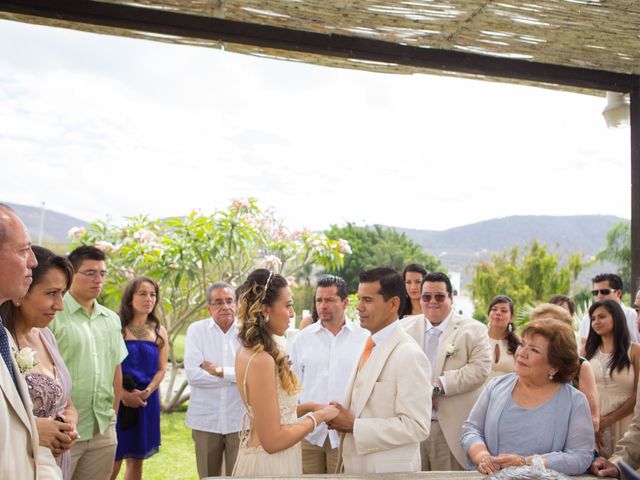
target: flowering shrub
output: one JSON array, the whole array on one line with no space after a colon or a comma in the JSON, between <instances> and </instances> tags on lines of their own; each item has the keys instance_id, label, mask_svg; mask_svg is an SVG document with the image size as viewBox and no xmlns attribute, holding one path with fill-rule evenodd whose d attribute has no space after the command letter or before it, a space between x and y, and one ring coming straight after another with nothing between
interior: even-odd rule
<instances>
[{"instance_id":1,"label":"flowering shrub","mask_svg":"<svg viewBox=\"0 0 640 480\"><path fill-rule=\"evenodd\" d=\"M69 233L75 246L82 244L94 245L109 254L108 263L109 274L105 282L102 299L109 307L117 310L122 292L127 282L135 276L147 275L159 281L162 301L159 306L162 319L169 335L169 355L173 366L177 364L172 348L175 337L184 330L184 325L203 313L206 289L212 282L225 281L233 285L240 284L252 269L263 267L293 278L302 270L314 266L329 268L339 267L350 250L348 241L328 239L324 234L306 230L290 232L270 209L259 209L255 198L234 200L228 208L206 215L195 209L187 216L152 220L145 216L130 217L124 224L115 224L109 220L94 222L87 229L73 228Z\"/></svg>"}]
</instances>

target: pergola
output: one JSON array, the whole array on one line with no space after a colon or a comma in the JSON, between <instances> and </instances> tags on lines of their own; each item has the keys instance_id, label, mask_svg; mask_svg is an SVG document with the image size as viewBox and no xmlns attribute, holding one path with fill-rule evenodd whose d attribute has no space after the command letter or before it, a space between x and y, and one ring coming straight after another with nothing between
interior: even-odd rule
<instances>
[{"instance_id":1,"label":"pergola","mask_svg":"<svg viewBox=\"0 0 640 480\"><path fill-rule=\"evenodd\" d=\"M525 84L602 96L607 91L624 93L630 96L632 291L640 284L640 2L633 0L249 0L54 0L0 0L0 18L17 21L167 42L212 47L246 54L339 67L402 74L419 72Z\"/></svg>"}]
</instances>

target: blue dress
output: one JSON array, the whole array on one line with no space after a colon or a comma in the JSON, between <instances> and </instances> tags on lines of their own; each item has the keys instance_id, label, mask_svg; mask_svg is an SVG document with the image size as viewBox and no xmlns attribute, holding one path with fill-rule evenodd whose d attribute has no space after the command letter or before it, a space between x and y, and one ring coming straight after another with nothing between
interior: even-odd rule
<instances>
[{"instance_id":1,"label":"blue dress","mask_svg":"<svg viewBox=\"0 0 640 480\"><path fill-rule=\"evenodd\" d=\"M116 427L118 441L115 459L120 460L127 458L145 459L157 453L160 445L160 403L157 389L148 397L146 407L137 408L137 421L134 426L124 429L121 424L123 410L121 402ZM135 380L137 389L144 390L158 371L159 349L156 342L144 340L125 340L129 354L121 364L123 377L128 374Z\"/></svg>"}]
</instances>

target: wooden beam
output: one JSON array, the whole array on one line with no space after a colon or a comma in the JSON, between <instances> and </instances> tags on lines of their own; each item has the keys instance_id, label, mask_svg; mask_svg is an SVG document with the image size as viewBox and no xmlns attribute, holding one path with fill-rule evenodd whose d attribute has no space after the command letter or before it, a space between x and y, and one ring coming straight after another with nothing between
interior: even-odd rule
<instances>
[{"instance_id":1,"label":"wooden beam","mask_svg":"<svg viewBox=\"0 0 640 480\"><path fill-rule=\"evenodd\" d=\"M458 72L608 91L627 92L640 85L640 76L599 70L555 65L518 59L501 58L492 56L404 45L361 37L324 34L174 12L158 9L88 0L22 0L6 1L0 0L0 11L81 23L129 29L166 35L210 40L331 56L397 64L414 67Z\"/></svg>"},{"instance_id":2,"label":"wooden beam","mask_svg":"<svg viewBox=\"0 0 640 480\"><path fill-rule=\"evenodd\" d=\"M636 293L640 287L640 88L636 88L631 91L630 98L630 137L631 145L631 283L630 287L633 302Z\"/></svg>"}]
</instances>

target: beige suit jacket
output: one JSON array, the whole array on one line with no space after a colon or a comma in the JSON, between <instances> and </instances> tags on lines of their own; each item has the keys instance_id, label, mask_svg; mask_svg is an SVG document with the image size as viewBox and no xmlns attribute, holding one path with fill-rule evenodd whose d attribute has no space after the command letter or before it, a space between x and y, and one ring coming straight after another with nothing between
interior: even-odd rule
<instances>
[{"instance_id":1,"label":"beige suit jacket","mask_svg":"<svg viewBox=\"0 0 640 480\"><path fill-rule=\"evenodd\" d=\"M398 324L395 329L376 347L360 372L355 368L348 383L344 406L356 417L353 432L343 436L342 455L345 472L352 474L419 471L421 466L420 453L420 442L429 436L431 405L430 388L421 387L430 384L430 369L425 354Z\"/></svg>"},{"instance_id":2,"label":"beige suit jacket","mask_svg":"<svg viewBox=\"0 0 640 480\"><path fill-rule=\"evenodd\" d=\"M640 472L640 389L638 389L636 403L634 412L634 416L628 429L624 436L619 440L610 461L617 464L621 461L625 462L636 471Z\"/></svg>"},{"instance_id":3,"label":"beige suit jacket","mask_svg":"<svg viewBox=\"0 0 640 480\"><path fill-rule=\"evenodd\" d=\"M436 397L438 420L449 448L460 465L466 466L466 455L460 444L460 433L461 427L480 394L484 384L491 371L491 350L486 326L480 322L454 314L449 321L442 336L435 366L435 377L444 376L447 395ZM424 315L405 318L402 322L405 329L421 348L424 348L425 329L426 325ZM451 344L457 351L447 359L446 350Z\"/></svg>"},{"instance_id":4,"label":"beige suit jacket","mask_svg":"<svg viewBox=\"0 0 640 480\"><path fill-rule=\"evenodd\" d=\"M18 390L16 390L14 383L4 361L0 357L0 479L18 479L22 480L39 479L45 480L54 479L62 479L62 474L55 462L50 450L40 446L27 385L12 355L13 368L16 375ZM10 344L12 350L16 348L9 334Z\"/></svg>"}]
</instances>

